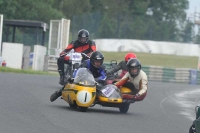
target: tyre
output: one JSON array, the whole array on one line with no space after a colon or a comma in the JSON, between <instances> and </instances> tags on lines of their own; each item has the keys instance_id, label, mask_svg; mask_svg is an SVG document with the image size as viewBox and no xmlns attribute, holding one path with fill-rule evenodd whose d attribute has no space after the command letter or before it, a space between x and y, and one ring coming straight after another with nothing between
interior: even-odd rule
<instances>
[{"instance_id":1,"label":"tyre","mask_svg":"<svg viewBox=\"0 0 200 133\"><path fill-rule=\"evenodd\" d=\"M119 107L120 113L127 113L129 109L129 105L131 104L128 103L121 103L123 104Z\"/></svg>"},{"instance_id":2,"label":"tyre","mask_svg":"<svg viewBox=\"0 0 200 133\"><path fill-rule=\"evenodd\" d=\"M75 104L70 104L68 105L72 108L77 108L77 105Z\"/></svg>"},{"instance_id":3,"label":"tyre","mask_svg":"<svg viewBox=\"0 0 200 133\"><path fill-rule=\"evenodd\" d=\"M196 133L195 126L196 125L192 124L189 130L189 133Z\"/></svg>"},{"instance_id":4,"label":"tyre","mask_svg":"<svg viewBox=\"0 0 200 133\"><path fill-rule=\"evenodd\" d=\"M79 111L84 112L86 112L88 108L89 107L78 107Z\"/></svg>"}]
</instances>

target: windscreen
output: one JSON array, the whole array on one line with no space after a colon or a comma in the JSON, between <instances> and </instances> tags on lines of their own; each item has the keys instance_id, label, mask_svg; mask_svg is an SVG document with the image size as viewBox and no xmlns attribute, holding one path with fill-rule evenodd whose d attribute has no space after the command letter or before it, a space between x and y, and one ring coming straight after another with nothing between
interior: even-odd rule
<instances>
[{"instance_id":1,"label":"windscreen","mask_svg":"<svg viewBox=\"0 0 200 133\"><path fill-rule=\"evenodd\" d=\"M74 79L74 83L85 86L95 86L95 80L91 72L86 68L79 68Z\"/></svg>"}]
</instances>

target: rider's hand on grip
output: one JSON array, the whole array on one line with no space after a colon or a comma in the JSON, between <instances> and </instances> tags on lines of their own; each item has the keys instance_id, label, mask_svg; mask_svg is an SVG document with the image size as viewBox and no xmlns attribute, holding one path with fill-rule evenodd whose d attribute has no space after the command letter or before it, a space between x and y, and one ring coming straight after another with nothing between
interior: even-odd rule
<instances>
[{"instance_id":1,"label":"rider's hand on grip","mask_svg":"<svg viewBox=\"0 0 200 133\"><path fill-rule=\"evenodd\" d=\"M89 57L90 57L90 56L92 52L91 52L86 55Z\"/></svg>"},{"instance_id":2,"label":"rider's hand on grip","mask_svg":"<svg viewBox=\"0 0 200 133\"><path fill-rule=\"evenodd\" d=\"M114 84L114 86L117 81L113 80L115 81L112 81L112 84Z\"/></svg>"},{"instance_id":3,"label":"rider's hand on grip","mask_svg":"<svg viewBox=\"0 0 200 133\"><path fill-rule=\"evenodd\" d=\"M65 53L64 51L60 53L60 57L65 56L66 55L66 51Z\"/></svg>"},{"instance_id":4,"label":"rider's hand on grip","mask_svg":"<svg viewBox=\"0 0 200 133\"><path fill-rule=\"evenodd\" d=\"M90 59L90 56L88 54L82 53L81 54L81 55L89 59Z\"/></svg>"},{"instance_id":5,"label":"rider's hand on grip","mask_svg":"<svg viewBox=\"0 0 200 133\"><path fill-rule=\"evenodd\" d=\"M75 78L70 78L67 80L71 83L73 83L74 79Z\"/></svg>"}]
</instances>

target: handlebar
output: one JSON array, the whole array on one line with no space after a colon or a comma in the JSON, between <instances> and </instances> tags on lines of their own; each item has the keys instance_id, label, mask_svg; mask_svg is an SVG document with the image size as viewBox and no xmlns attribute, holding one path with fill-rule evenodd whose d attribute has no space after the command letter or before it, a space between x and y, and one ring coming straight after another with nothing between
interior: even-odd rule
<instances>
[{"instance_id":1,"label":"handlebar","mask_svg":"<svg viewBox=\"0 0 200 133\"><path fill-rule=\"evenodd\" d=\"M90 56L86 55L88 54L82 53L81 54L81 55L86 57L90 59ZM59 56L62 57L68 54L69 53L65 53L61 55Z\"/></svg>"},{"instance_id":2,"label":"handlebar","mask_svg":"<svg viewBox=\"0 0 200 133\"><path fill-rule=\"evenodd\" d=\"M62 57L68 54L69 53L65 53L61 55L59 56Z\"/></svg>"},{"instance_id":3,"label":"handlebar","mask_svg":"<svg viewBox=\"0 0 200 133\"><path fill-rule=\"evenodd\" d=\"M90 56L86 55L88 54L82 53L80 54L83 55L88 58L90 59Z\"/></svg>"}]
</instances>

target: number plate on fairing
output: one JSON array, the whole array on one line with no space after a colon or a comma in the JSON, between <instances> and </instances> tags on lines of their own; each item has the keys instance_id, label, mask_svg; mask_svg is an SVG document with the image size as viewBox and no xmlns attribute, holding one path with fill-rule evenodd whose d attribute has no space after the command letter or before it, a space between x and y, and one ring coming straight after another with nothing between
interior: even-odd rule
<instances>
[{"instance_id":1,"label":"number plate on fairing","mask_svg":"<svg viewBox=\"0 0 200 133\"><path fill-rule=\"evenodd\" d=\"M72 53L71 56L72 64L78 63L81 64L82 57L81 53Z\"/></svg>"},{"instance_id":2,"label":"number plate on fairing","mask_svg":"<svg viewBox=\"0 0 200 133\"><path fill-rule=\"evenodd\" d=\"M105 88L102 90L101 90L103 94L107 97L108 97L113 93L115 89L111 87L107 87Z\"/></svg>"}]
</instances>

